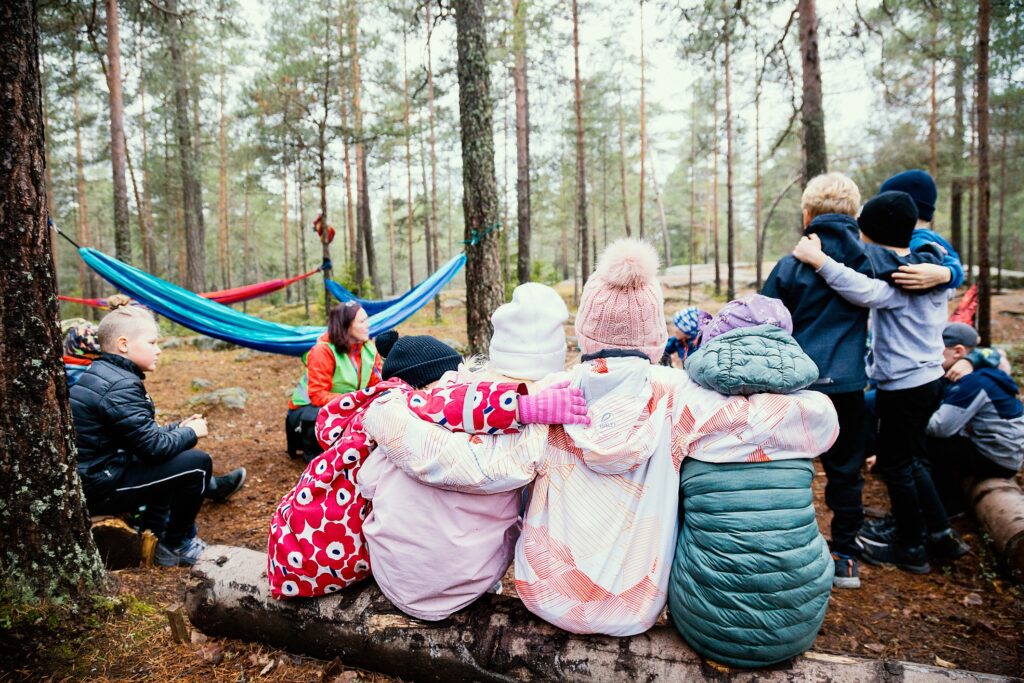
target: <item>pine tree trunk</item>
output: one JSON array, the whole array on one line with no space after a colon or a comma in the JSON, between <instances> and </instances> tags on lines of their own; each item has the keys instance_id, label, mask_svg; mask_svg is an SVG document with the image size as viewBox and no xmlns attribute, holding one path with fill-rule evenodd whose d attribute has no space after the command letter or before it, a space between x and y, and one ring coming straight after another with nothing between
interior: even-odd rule
<instances>
[{"instance_id":1,"label":"pine tree trunk","mask_svg":"<svg viewBox=\"0 0 1024 683\"><path fill-rule=\"evenodd\" d=\"M370 202L368 192L368 184L366 180L366 154L360 154L360 175L362 179L360 202L360 215L368 275L371 286L369 297L380 291L380 285L376 265L375 245L373 241L372 220Z\"/></svg>"},{"instance_id":2,"label":"pine tree trunk","mask_svg":"<svg viewBox=\"0 0 1024 683\"><path fill-rule=\"evenodd\" d=\"M250 163L247 155L245 164L243 180L243 278L246 283L253 282L251 264L253 257L251 250L251 227L249 207L249 183ZM242 304L243 312L247 311L247 302L243 300Z\"/></svg>"},{"instance_id":3,"label":"pine tree trunk","mask_svg":"<svg viewBox=\"0 0 1024 683\"><path fill-rule=\"evenodd\" d=\"M759 76L755 84L754 106L755 110L755 123L754 127L755 137L755 205L754 209L755 215L754 235L755 243L755 291L760 292L763 282L763 242L761 234L762 206L761 154L760 149L760 113L761 81ZM760 59L760 49L756 58ZM755 61L755 70L757 67L757 61Z\"/></svg>"},{"instance_id":4,"label":"pine tree trunk","mask_svg":"<svg viewBox=\"0 0 1024 683\"><path fill-rule=\"evenodd\" d=\"M407 50L407 36L403 31L403 104L406 162L407 188L407 235L409 282L410 289L416 285L413 243L413 231L414 215L412 199L412 177L411 132L409 87Z\"/></svg>"},{"instance_id":5,"label":"pine tree trunk","mask_svg":"<svg viewBox=\"0 0 1024 683\"><path fill-rule=\"evenodd\" d=\"M430 139L430 157L431 175L430 196L431 240L432 258L435 269L439 267L440 252L439 247L440 234L437 207L437 171L436 148L435 117L431 37L432 33L432 24L429 1L425 5L426 41L427 53L426 57L429 131ZM434 298L434 316L435 322L441 322L441 300L438 293Z\"/></svg>"},{"instance_id":6,"label":"pine tree trunk","mask_svg":"<svg viewBox=\"0 0 1024 683\"><path fill-rule=\"evenodd\" d=\"M499 245L500 235L494 231L498 216L498 207L494 161L492 111L489 80L488 47L483 0L453 0L456 16L460 121L463 163L463 203L467 249L466 281L467 299L467 329L469 353L486 353L492 331L490 315L504 300L503 284L500 280Z\"/></svg>"},{"instance_id":7,"label":"pine tree trunk","mask_svg":"<svg viewBox=\"0 0 1024 683\"><path fill-rule=\"evenodd\" d=\"M357 233L357 254L365 254L366 264L366 273L369 277L371 288L370 296L379 289L372 235L371 210L369 203L368 183L366 175L366 150L362 141L363 131L363 119L361 99L361 86L360 55L358 43L359 20L357 3L353 3L350 16L350 30L352 89L352 104L356 141L355 149L356 165L357 211L356 219ZM362 260L360 256L357 266L357 278L361 284L363 280Z\"/></svg>"},{"instance_id":8,"label":"pine tree trunk","mask_svg":"<svg viewBox=\"0 0 1024 683\"><path fill-rule=\"evenodd\" d=\"M622 100L622 94L620 89L619 96L618 116L619 134L619 141L620 181L623 211L623 217L626 237L632 237L632 232L627 194L626 175L626 152L624 126L625 128Z\"/></svg>"},{"instance_id":9,"label":"pine tree trunk","mask_svg":"<svg viewBox=\"0 0 1024 683\"><path fill-rule=\"evenodd\" d=\"M958 55L954 60L953 68L954 90L954 130L952 142L953 177L951 184L950 211L950 223L951 245L958 254L964 254L963 235L962 199L964 190L962 181L965 125L964 119L965 99L965 86L964 77L965 65Z\"/></svg>"},{"instance_id":10,"label":"pine tree trunk","mask_svg":"<svg viewBox=\"0 0 1024 683\"><path fill-rule=\"evenodd\" d=\"M287 143L283 141L282 152L282 162L281 173L283 189L282 194L282 225L283 259L283 276L286 280L290 275L289 240L288 174L289 175ZM291 288L285 288L285 299L286 303L290 303L292 299Z\"/></svg>"},{"instance_id":11,"label":"pine tree trunk","mask_svg":"<svg viewBox=\"0 0 1024 683\"><path fill-rule=\"evenodd\" d=\"M1003 257L1003 235L1005 211L1006 185L1006 160L1008 131L1010 124L1008 114L1008 105L1003 103L1003 124L1001 134L999 191L999 215L997 227L997 271L996 292L1002 294Z\"/></svg>"},{"instance_id":12,"label":"pine tree trunk","mask_svg":"<svg viewBox=\"0 0 1024 683\"><path fill-rule=\"evenodd\" d=\"M127 263L132 262L132 250L129 219L128 194L126 176L126 149L124 127L124 109L122 93L118 7L117 0L105 0L107 37L107 54L108 68L106 72L109 97L112 173L113 189L113 210L116 258Z\"/></svg>"},{"instance_id":13,"label":"pine tree trunk","mask_svg":"<svg viewBox=\"0 0 1024 683\"><path fill-rule=\"evenodd\" d=\"M347 258L351 261L355 259L356 253L356 241L353 198L352 197L350 148L349 140L350 134L348 127L348 78L349 72L346 68L346 61L344 51L346 42L345 38L346 24L346 2L340 2L338 27L339 35L339 73L340 107L344 164L345 202L346 211L345 216L345 222L347 241L343 239L346 246Z\"/></svg>"},{"instance_id":14,"label":"pine tree trunk","mask_svg":"<svg viewBox=\"0 0 1024 683\"><path fill-rule=\"evenodd\" d=\"M690 188L689 224L687 234L688 244L687 251L688 269L687 292L687 304L691 306L693 297L693 266L696 248L696 233L695 212L697 199L696 182L696 138L697 116L697 95L693 93L691 103L691 126L689 165Z\"/></svg>"},{"instance_id":15,"label":"pine tree trunk","mask_svg":"<svg viewBox=\"0 0 1024 683\"><path fill-rule=\"evenodd\" d=\"M726 159L727 181L726 185L727 193L727 218L726 222L727 242L726 256L727 264L727 281L726 296L729 301L735 299L735 237L733 183L734 183L731 93L730 40L729 6L723 1L724 16L723 25L725 87Z\"/></svg>"},{"instance_id":16,"label":"pine tree trunk","mask_svg":"<svg viewBox=\"0 0 1024 683\"><path fill-rule=\"evenodd\" d=\"M815 0L798 0L799 28L802 63L803 86L802 110L804 166L804 182L827 171L827 158L824 115L822 100L822 83L819 59Z\"/></svg>"},{"instance_id":17,"label":"pine tree trunk","mask_svg":"<svg viewBox=\"0 0 1024 683\"><path fill-rule=\"evenodd\" d=\"M663 198L660 187L657 180L655 169L654 151L648 139L647 146L649 152L648 157L652 187L654 194L656 206L658 211L659 225L662 238L662 245L664 257L664 265L667 267L672 265L672 259L670 239L665 211Z\"/></svg>"},{"instance_id":18,"label":"pine tree trunk","mask_svg":"<svg viewBox=\"0 0 1024 683\"><path fill-rule=\"evenodd\" d=\"M573 43L574 59L574 95L576 130L576 214L577 222L576 229L580 246L578 251L581 256L581 277L584 285L591 271L589 237L587 222L587 213L584 127L582 109L583 104L582 85L580 74L578 0L572 0ZM644 173L641 169L641 180Z\"/></svg>"},{"instance_id":19,"label":"pine tree trunk","mask_svg":"<svg viewBox=\"0 0 1024 683\"><path fill-rule=\"evenodd\" d=\"M437 266L433 258L432 241L433 241L431 213L429 203L429 192L428 179L426 169L426 157L429 150L421 137L419 140L420 148L420 165L422 190L424 221L424 249L426 260L426 269L428 274L433 272Z\"/></svg>"},{"instance_id":20,"label":"pine tree trunk","mask_svg":"<svg viewBox=\"0 0 1024 683\"><path fill-rule=\"evenodd\" d=\"M517 254L517 278L520 285L531 280L531 249L530 161L529 140L530 136L526 36L526 23L527 13L526 0L512 0L513 26L513 47L514 57L513 78L515 93L517 182L516 180L518 249Z\"/></svg>"},{"instance_id":21,"label":"pine tree trunk","mask_svg":"<svg viewBox=\"0 0 1024 683\"><path fill-rule=\"evenodd\" d=\"M322 228L320 237L321 251L321 262L325 265L331 263L330 223L328 213L327 189L328 185L326 157L328 145L327 138L327 129L329 117L329 94L331 86L330 80L331 66L328 59L325 69L321 95L322 117L318 123L318 174L321 224ZM325 313L330 309L331 296L325 284L333 278L333 267L325 267L322 271L325 285L323 295ZM308 317L309 311L308 289L305 279L302 284L305 309ZM300 224L299 235L303 237L306 226L302 210L303 206L300 194ZM306 249L304 236L301 241L302 247L302 272L306 272ZM301 170L301 161L298 166Z\"/></svg>"},{"instance_id":22,"label":"pine tree trunk","mask_svg":"<svg viewBox=\"0 0 1024 683\"><path fill-rule=\"evenodd\" d=\"M177 0L166 0L165 5L169 13L165 18L172 72L174 99L174 123L178 146L178 155L183 203L186 261L186 287L195 292L206 291L205 244L205 229L203 221L201 192L196 161L196 151L193 146L192 132L188 117L188 79L179 41L178 9Z\"/></svg>"},{"instance_id":23,"label":"pine tree trunk","mask_svg":"<svg viewBox=\"0 0 1024 683\"><path fill-rule=\"evenodd\" d=\"M721 269L719 227L719 177L719 159L720 155L719 136L718 102L717 87L714 87L715 92L713 96L713 130L714 140L713 149L714 169L713 178L712 211L713 239L714 273L715 277L714 290L716 296L721 295Z\"/></svg>"},{"instance_id":24,"label":"pine tree trunk","mask_svg":"<svg viewBox=\"0 0 1024 683\"><path fill-rule=\"evenodd\" d=\"M645 67L644 44L644 2L640 0L639 4L640 14L640 97L639 110L640 144L639 192L638 203L638 235L643 240L645 233L644 217L645 213L645 166L646 144L646 114L645 91Z\"/></svg>"},{"instance_id":25,"label":"pine tree trunk","mask_svg":"<svg viewBox=\"0 0 1024 683\"><path fill-rule=\"evenodd\" d=\"M219 177L218 188L219 257L222 281L224 288L231 288L231 275L229 233L228 178L226 140L226 121L224 88L225 76L223 48L223 42L219 47L219 91L218 104L219 108L218 125L218 173Z\"/></svg>"},{"instance_id":26,"label":"pine tree trunk","mask_svg":"<svg viewBox=\"0 0 1024 683\"><path fill-rule=\"evenodd\" d=\"M978 220L977 224L979 275L979 302L977 320L981 346L991 346L991 289L989 247L990 169L989 134L989 52L991 13L991 0L979 0L977 56L977 94L976 101L978 141Z\"/></svg>"},{"instance_id":27,"label":"pine tree trunk","mask_svg":"<svg viewBox=\"0 0 1024 683\"><path fill-rule=\"evenodd\" d=\"M84 157L82 149L81 120L79 90L80 86L77 69L77 50L73 48L71 54L71 79L75 137L76 201L77 205L76 220L76 239L82 246L91 247L92 243L89 219L87 187L84 172ZM86 298L96 298L97 289L95 280L91 270L79 259L79 274L81 285L82 296ZM89 317L96 319L96 310L90 307L82 311Z\"/></svg>"},{"instance_id":28,"label":"pine tree trunk","mask_svg":"<svg viewBox=\"0 0 1024 683\"><path fill-rule=\"evenodd\" d=\"M144 51L140 46L137 50L139 77L138 75L140 108L139 125L142 141L142 155L139 163L142 179L142 210L141 231L144 250L146 270L152 274L159 274L156 243L154 219L151 196L149 186L149 156L146 108L146 72L144 67L143 58ZM141 44L141 27L138 33L138 40Z\"/></svg>"},{"instance_id":29,"label":"pine tree trunk","mask_svg":"<svg viewBox=\"0 0 1024 683\"><path fill-rule=\"evenodd\" d=\"M391 187L391 166L389 162L388 167L388 202L389 242L389 260L390 282L390 292L391 296L397 295L397 279L395 253L395 237L394 202L393 193Z\"/></svg>"},{"instance_id":30,"label":"pine tree trunk","mask_svg":"<svg viewBox=\"0 0 1024 683\"><path fill-rule=\"evenodd\" d=\"M44 132L41 100L37 26L34 3L29 0L10 0L0 4L0 45L4 46L0 67L0 169L0 236L13 267L0 268L0 298L18 305L0 305L0 348L10 351L0 367L0 389L5 409L0 412L0 500L0 544L3 568L0 592L9 606L41 599L73 598L90 592L102 584L105 574L94 545L76 467L74 436L61 355L61 344L51 232L47 224Z\"/></svg>"}]
</instances>

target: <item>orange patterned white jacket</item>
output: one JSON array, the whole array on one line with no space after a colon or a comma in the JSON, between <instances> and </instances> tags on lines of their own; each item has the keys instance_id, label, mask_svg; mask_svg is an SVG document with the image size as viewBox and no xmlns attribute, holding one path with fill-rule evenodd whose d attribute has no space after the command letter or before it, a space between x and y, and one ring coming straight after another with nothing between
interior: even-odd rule
<instances>
[{"instance_id":1,"label":"orange patterned white jacket","mask_svg":"<svg viewBox=\"0 0 1024 683\"><path fill-rule=\"evenodd\" d=\"M815 457L833 442L838 431L835 412L828 398L817 392L801 391L786 395L725 396L698 386L681 370L651 365L645 358L617 357L585 362L569 371L573 386L582 387L588 400L590 426L526 426L519 435L479 436L452 433L415 417L407 408L405 397L381 398L369 408L363 425L384 454L408 475L436 487L483 494L515 489L534 482L515 556L516 590L530 611L567 631L625 636L641 633L653 625L664 606L677 532L680 463L685 456L712 462L737 462Z\"/></svg>"}]
</instances>

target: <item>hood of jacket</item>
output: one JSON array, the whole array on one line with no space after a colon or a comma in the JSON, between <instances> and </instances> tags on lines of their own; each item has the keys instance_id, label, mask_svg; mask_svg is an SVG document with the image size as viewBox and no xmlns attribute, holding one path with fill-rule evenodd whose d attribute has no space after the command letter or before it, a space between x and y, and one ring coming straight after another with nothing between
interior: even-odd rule
<instances>
[{"instance_id":1,"label":"hood of jacket","mask_svg":"<svg viewBox=\"0 0 1024 683\"><path fill-rule=\"evenodd\" d=\"M691 378L703 387L731 396L764 393L786 394L810 386L818 377L818 368L789 333L773 325L759 325L751 327L733 329L702 345L697 352L687 358L685 367Z\"/></svg>"},{"instance_id":2,"label":"hood of jacket","mask_svg":"<svg viewBox=\"0 0 1024 683\"><path fill-rule=\"evenodd\" d=\"M645 358L631 356L600 358L585 362L573 368L570 374L572 386L582 390L586 399L591 420L591 425L565 425L565 433L580 451L580 458L589 469L600 474L619 474L630 471L647 461L665 439L667 400L654 400L652 385L652 364Z\"/></svg>"}]
</instances>

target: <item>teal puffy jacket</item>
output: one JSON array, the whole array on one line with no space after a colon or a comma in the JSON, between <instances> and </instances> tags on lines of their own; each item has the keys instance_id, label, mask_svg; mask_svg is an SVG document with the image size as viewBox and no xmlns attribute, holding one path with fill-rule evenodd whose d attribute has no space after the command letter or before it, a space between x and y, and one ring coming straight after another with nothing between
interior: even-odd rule
<instances>
[{"instance_id":1,"label":"teal puffy jacket","mask_svg":"<svg viewBox=\"0 0 1024 683\"><path fill-rule=\"evenodd\" d=\"M811 484L815 473L811 456L828 448L830 443L809 444L804 435L775 432L771 439L780 443L792 442L795 452L809 447L808 457L757 462L715 463L702 461L698 450L684 460L681 475L680 531L669 586L669 604L672 621L689 644L701 655L729 666L749 668L765 666L791 658L810 648L822 624L830 593L834 569L829 550L817 527ZM733 395L749 395L754 385L760 392L789 393L813 381L817 370L788 334L777 328L761 326L731 331L714 339L689 359L686 365L693 379L707 388ZM751 444L752 451L762 444Z\"/></svg>"}]
</instances>

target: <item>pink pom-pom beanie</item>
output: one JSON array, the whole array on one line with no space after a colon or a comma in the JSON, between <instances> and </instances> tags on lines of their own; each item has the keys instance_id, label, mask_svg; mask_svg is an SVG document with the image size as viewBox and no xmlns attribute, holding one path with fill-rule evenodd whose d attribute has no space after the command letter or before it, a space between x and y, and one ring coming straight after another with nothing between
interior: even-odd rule
<instances>
[{"instance_id":1,"label":"pink pom-pom beanie","mask_svg":"<svg viewBox=\"0 0 1024 683\"><path fill-rule=\"evenodd\" d=\"M657 279L659 260L655 249L644 241L626 238L617 240L606 247L599 260L595 272L589 277L583 290L575 320L575 326L579 348L585 355L608 349L637 349L643 351L654 363L658 362L663 352L667 336L662 289Z\"/></svg>"}]
</instances>

